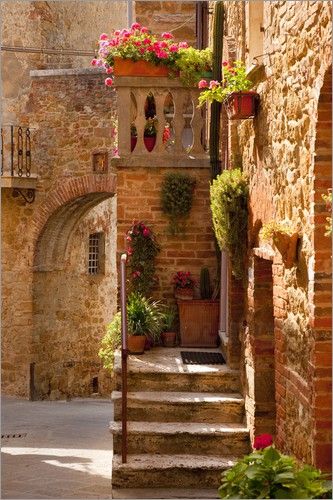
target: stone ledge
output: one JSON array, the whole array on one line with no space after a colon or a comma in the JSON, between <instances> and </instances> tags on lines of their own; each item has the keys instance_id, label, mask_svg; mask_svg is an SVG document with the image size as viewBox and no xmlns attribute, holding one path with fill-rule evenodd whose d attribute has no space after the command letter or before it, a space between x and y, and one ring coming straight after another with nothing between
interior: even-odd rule
<instances>
[{"instance_id":1,"label":"stone ledge","mask_svg":"<svg viewBox=\"0 0 333 500\"><path fill-rule=\"evenodd\" d=\"M157 155L152 155L148 152L147 155L141 156L135 155L119 158L113 158L111 161L112 166L118 168L133 168L148 167L153 169L156 168L210 168L209 160L207 157L203 158L189 157L185 158L181 157L172 157Z\"/></svg>"},{"instance_id":2,"label":"stone ledge","mask_svg":"<svg viewBox=\"0 0 333 500\"><path fill-rule=\"evenodd\" d=\"M103 76L105 72L100 68L75 68L70 69L58 69L36 70L30 70L30 77L47 77L68 76L76 76L80 75L97 76Z\"/></svg>"},{"instance_id":3,"label":"stone ledge","mask_svg":"<svg viewBox=\"0 0 333 500\"><path fill-rule=\"evenodd\" d=\"M33 174L29 177L24 177L12 176L4 174L1 178L1 188L5 188L28 189L36 189L37 183L37 175Z\"/></svg>"},{"instance_id":4,"label":"stone ledge","mask_svg":"<svg viewBox=\"0 0 333 500\"><path fill-rule=\"evenodd\" d=\"M252 249L253 255L263 259L273 261L275 256L275 252L274 251L270 246L265 246L267 247L260 247L254 248Z\"/></svg>"}]
</instances>

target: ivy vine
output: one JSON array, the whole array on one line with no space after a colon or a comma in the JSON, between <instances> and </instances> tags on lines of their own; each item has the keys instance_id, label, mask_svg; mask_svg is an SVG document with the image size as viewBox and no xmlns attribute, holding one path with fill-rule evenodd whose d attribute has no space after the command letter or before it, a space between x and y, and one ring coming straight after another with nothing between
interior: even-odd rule
<instances>
[{"instance_id":1,"label":"ivy vine","mask_svg":"<svg viewBox=\"0 0 333 500\"><path fill-rule=\"evenodd\" d=\"M248 185L247 180L239 168L225 171L212 182L210 190L212 216L214 230L220 249L228 251L232 265L232 274L239 279L243 277L244 271L244 261L247 245L247 236L248 214L247 204L248 196Z\"/></svg>"},{"instance_id":2,"label":"ivy vine","mask_svg":"<svg viewBox=\"0 0 333 500\"><path fill-rule=\"evenodd\" d=\"M132 291L139 292L147 296L151 290L156 284L158 279L155 273L155 259L160 250L160 248L156 240L153 230L141 221L134 221L132 226L127 233L128 249L127 247L128 263L131 274L131 285Z\"/></svg>"},{"instance_id":3,"label":"ivy vine","mask_svg":"<svg viewBox=\"0 0 333 500\"><path fill-rule=\"evenodd\" d=\"M196 182L194 178L187 174L175 172L177 173L172 173L166 174L162 183L161 192L161 204L162 210L169 218L169 232L173 235L183 232L185 228L181 223L189 214L192 207L194 186Z\"/></svg>"}]
</instances>

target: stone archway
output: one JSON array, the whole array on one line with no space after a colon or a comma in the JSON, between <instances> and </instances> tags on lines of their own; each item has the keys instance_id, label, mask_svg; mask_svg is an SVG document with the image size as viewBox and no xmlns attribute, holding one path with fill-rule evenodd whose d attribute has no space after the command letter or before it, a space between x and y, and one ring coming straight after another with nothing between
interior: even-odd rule
<instances>
[{"instance_id":1,"label":"stone archway","mask_svg":"<svg viewBox=\"0 0 333 500\"><path fill-rule=\"evenodd\" d=\"M30 372L30 398L35 399L55 399L76 396L85 396L94 392L109 393L110 385L109 375L102 368L98 357L99 341L104 332L105 324L110 320L116 306L115 207L114 197L116 186L114 175L91 175L77 179L70 179L51 192L41 207L35 228L36 238L34 257L33 290L33 325L32 356ZM103 250L106 254L105 265L101 273L90 274L88 265L89 249L89 238L91 234L103 234Z\"/></svg>"}]
</instances>

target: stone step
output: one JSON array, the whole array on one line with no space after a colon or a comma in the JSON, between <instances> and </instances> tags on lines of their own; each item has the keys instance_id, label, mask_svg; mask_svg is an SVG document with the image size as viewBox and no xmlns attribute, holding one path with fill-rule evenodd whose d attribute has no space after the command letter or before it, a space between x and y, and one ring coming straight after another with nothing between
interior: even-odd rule
<instances>
[{"instance_id":1,"label":"stone step","mask_svg":"<svg viewBox=\"0 0 333 500\"><path fill-rule=\"evenodd\" d=\"M203 489L204 488L197 489L193 488L189 489L181 488L124 488L120 489L112 489L112 498L127 500L131 499L135 500L160 499L170 500L171 499L177 500L178 499L194 499L198 500L211 499L218 499L220 498L216 489L209 488Z\"/></svg>"},{"instance_id":2,"label":"stone step","mask_svg":"<svg viewBox=\"0 0 333 500\"><path fill-rule=\"evenodd\" d=\"M169 392L130 392L128 395L128 408L127 421L154 422L197 422L213 424L214 423L242 423L244 416L244 401L241 395L237 394ZM121 392L115 390L112 394L112 399L114 402L114 420L121 420Z\"/></svg>"},{"instance_id":3,"label":"stone step","mask_svg":"<svg viewBox=\"0 0 333 500\"><path fill-rule=\"evenodd\" d=\"M210 392L222 392L231 393L240 391L240 380L239 371L230 369L227 365L183 365L180 353L182 348L155 348L141 356L130 355L128 358L128 390L132 392L139 391L157 391L161 390L165 391ZM114 363L115 385L115 390L121 390L121 359L120 352L116 350ZM202 351L202 349L185 348L182 350L193 351ZM210 352L221 352L217 349L203 349Z\"/></svg>"},{"instance_id":4,"label":"stone step","mask_svg":"<svg viewBox=\"0 0 333 500\"><path fill-rule=\"evenodd\" d=\"M159 488L170 488L170 484L174 488L218 488L220 484L221 472L229 468L234 465L236 458L228 457L208 457L201 455L166 455L147 454L143 455L128 455L126 464L121 464L121 455L114 455L112 467L112 488L152 488L155 486Z\"/></svg>"},{"instance_id":5,"label":"stone step","mask_svg":"<svg viewBox=\"0 0 333 500\"><path fill-rule=\"evenodd\" d=\"M244 455L250 452L249 432L247 428L240 424L232 424L216 425L201 423L177 423L135 422L128 422L128 454L152 454L156 453L163 454L188 454L212 456L222 455L223 456L239 456ZM114 453L121 454L121 422L110 422L110 429L114 438Z\"/></svg>"}]
</instances>

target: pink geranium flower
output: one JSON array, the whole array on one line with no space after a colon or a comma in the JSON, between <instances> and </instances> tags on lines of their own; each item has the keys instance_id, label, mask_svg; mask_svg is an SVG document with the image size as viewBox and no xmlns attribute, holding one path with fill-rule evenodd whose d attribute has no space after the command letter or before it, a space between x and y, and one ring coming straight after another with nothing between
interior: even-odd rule
<instances>
[{"instance_id":1,"label":"pink geranium flower","mask_svg":"<svg viewBox=\"0 0 333 500\"><path fill-rule=\"evenodd\" d=\"M149 33L149 32L148 28L144 27L142 27L140 31L142 32L140 33Z\"/></svg>"},{"instance_id":2,"label":"pink geranium flower","mask_svg":"<svg viewBox=\"0 0 333 500\"><path fill-rule=\"evenodd\" d=\"M91 60L91 64L92 66L96 66L97 64L97 59L95 58Z\"/></svg>"},{"instance_id":3,"label":"pink geranium flower","mask_svg":"<svg viewBox=\"0 0 333 500\"><path fill-rule=\"evenodd\" d=\"M210 90L217 88L219 86L219 82L215 80L212 80L209 85L209 89L212 89Z\"/></svg>"},{"instance_id":4,"label":"pink geranium flower","mask_svg":"<svg viewBox=\"0 0 333 500\"><path fill-rule=\"evenodd\" d=\"M179 42L179 47L182 48L188 48L188 43L186 42Z\"/></svg>"},{"instance_id":5,"label":"pink geranium flower","mask_svg":"<svg viewBox=\"0 0 333 500\"><path fill-rule=\"evenodd\" d=\"M112 86L113 84L113 79L109 77L105 79L105 85L108 86Z\"/></svg>"},{"instance_id":6,"label":"pink geranium flower","mask_svg":"<svg viewBox=\"0 0 333 500\"><path fill-rule=\"evenodd\" d=\"M208 82L206 80L202 79L203 80L200 80L198 84L198 88L201 89L208 88Z\"/></svg>"},{"instance_id":7,"label":"pink geranium flower","mask_svg":"<svg viewBox=\"0 0 333 500\"><path fill-rule=\"evenodd\" d=\"M106 40L108 39L108 35L106 33L102 33L99 38L101 40Z\"/></svg>"},{"instance_id":8,"label":"pink geranium flower","mask_svg":"<svg viewBox=\"0 0 333 500\"><path fill-rule=\"evenodd\" d=\"M170 39L174 38L172 34L168 32L165 32L161 34L162 38L166 39Z\"/></svg>"},{"instance_id":9,"label":"pink geranium flower","mask_svg":"<svg viewBox=\"0 0 333 500\"><path fill-rule=\"evenodd\" d=\"M108 74L112 74L114 70L113 71L113 67L110 67L106 68L106 73Z\"/></svg>"},{"instance_id":10,"label":"pink geranium flower","mask_svg":"<svg viewBox=\"0 0 333 500\"><path fill-rule=\"evenodd\" d=\"M138 23L136 22L131 25L131 29L132 31L139 30L141 29L141 25Z\"/></svg>"}]
</instances>

